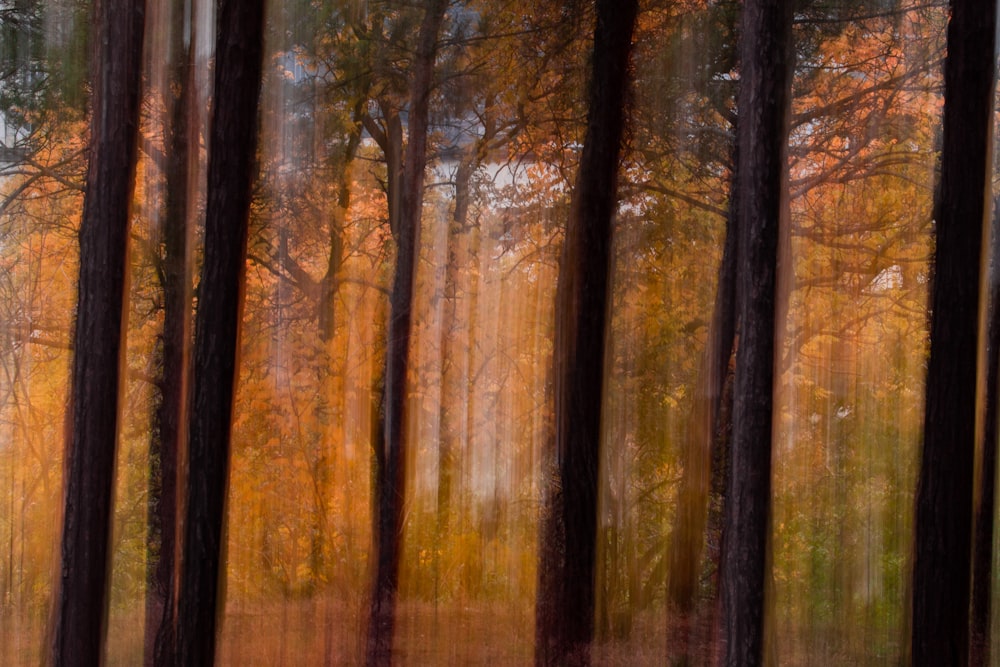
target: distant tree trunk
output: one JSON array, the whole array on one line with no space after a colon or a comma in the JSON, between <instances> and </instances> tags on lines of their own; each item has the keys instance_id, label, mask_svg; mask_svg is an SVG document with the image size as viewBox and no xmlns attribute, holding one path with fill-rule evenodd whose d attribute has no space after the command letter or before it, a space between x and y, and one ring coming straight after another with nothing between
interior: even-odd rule
<instances>
[{"instance_id":1,"label":"distant tree trunk","mask_svg":"<svg viewBox=\"0 0 1000 667\"><path fill-rule=\"evenodd\" d=\"M170 71L165 98L165 202L160 234L163 251L159 273L163 298L163 327L159 341L157 365L157 392L150 443L150 467L147 532L147 586L144 664L164 667L175 664L173 591L174 589L177 510L178 464L186 419L187 342L189 334L191 299L188 268L188 239L189 127L191 83L190 45L184 46L184 2L168 2L172 41L169 47Z\"/></svg>"},{"instance_id":2,"label":"distant tree trunk","mask_svg":"<svg viewBox=\"0 0 1000 667\"><path fill-rule=\"evenodd\" d=\"M594 620L598 469L600 453L604 361L612 224L617 204L617 179L624 125L633 31L638 10L638 0L597 0L587 125L566 231L556 297L554 363L555 427L551 455L555 455L555 479L550 480L542 526L536 616L535 661L537 665L588 665Z\"/></svg>"},{"instance_id":3,"label":"distant tree trunk","mask_svg":"<svg viewBox=\"0 0 1000 667\"><path fill-rule=\"evenodd\" d=\"M995 2L984 0L953 0L947 38L947 56L944 68L945 94L940 178L934 208L936 237L930 325L930 353L927 372L923 453L916 497L915 540L913 568L911 660L914 666L966 665L969 657L969 614L975 436L980 264L990 148L990 125L993 108L996 10Z\"/></svg>"},{"instance_id":4,"label":"distant tree trunk","mask_svg":"<svg viewBox=\"0 0 1000 667\"><path fill-rule=\"evenodd\" d=\"M112 496L118 423L119 376L124 324L123 303L126 278L128 225L134 185L145 7L143 0L96 0L93 7L94 24L90 156L79 237L80 262L71 392L72 431L68 437L60 577L56 602L52 661L54 665L96 665L100 662L103 644Z\"/></svg>"},{"instance_id":5,"label":"distant tree trunk","mask_svg":"<svg viewBox=\"0 0 1000 667\"><path fill-rule=\"evenodd\" d=\"M990 233L991 243L989 281L987 303L985 405L979 476L980 493L975 507L972 590L970 667L984 667L990 665L990 639L994 526L994 515L996 508L996 487L998 438L1000 438L1000 347L1000 206L1000 202L993 198L994 208Z\"/></svg>"},{"instance_id":6,"label":"distant tree trunk","mask_svg":"<svg viewBox=\"0 0 1000 667\"><path fill-rule=\"evenodd\" d=\"M329 342L335 334L335 298L339 286L344 254L344 229L350 208L353 165L361 141L363 128L358 118L362 112L355 110L355 125L349 133L343 156L343 163L339 176L337 191L337 200L330 220L329 251L326 271L320 283L318 311L318 326L321 340Z\"/></svg>"},{"instance_id":7,"label":"distant tree trunk","mask_svg":"<svg viewBox=\"0 0 1000 667\"><path fill-rule=\"evenodd\" d=\"M237 369L236 365L251 193L256 164L257 115L262 69L264 0L219 0L213 111L210 134L203 269L199 285L194 348L194 387L190 417L187 497L177 621L177 663L184 665L212 665L214 659L219 586L222 573L221 552L229 467L232 405Z\"/></svg>"},{"instance_id":8,"label":"distant tree trunk","mask_svg":"<svg viewBox=\"0 0 1000 667\"><path fill-rule=\"evenodd\" d=\"M707 343L697 381L685 445L684 475L678 500L678 524L671 535L668 598L681 617L679 621L682 625L677 654L690 661L692 655L702 655L704 646L692 646L693 632L691 615L697 612L696 595L703 566L718 567L722 529L722 505L728 478L729 439L731 431L731 394L724 391L735 344L736 324L735 298L737 273L736 268L738 232L738 198L734 190L730 196L722 258L719 266L717 288ZM714 616L719 590L717 576L716 585L707 602L713 606L709 616ZM731 185L736 181L736 150L733 151ZM707 554L703 554L705 544L710 546ZM700 636L701 641L709 641L709 636Z\"/></svg>"},{"instance_id":9,"label":"distant tree trunk","mask_svg":"<svg viewBox=\"0 0 1000 667\"><path fill-rule=\"evenodd\" d=\"M376 430L375 451L375 524L373 528L376 558L366 648L367 665L390 665L391 661L403 527L402 520L405 491L405 414L414 272L422 208L430 102L438 38L449 0L428 0L420 28L412 65L407 123L408 139L404 160L402 154L400 122L397 115L389 125L389 136L383 145L391 178L397 164L403 169L398 187L389 187L390 224L396 244L396 264L390 298L390 307L382 398L378 417L382 425Z\"/></svg>"},{"instance_id":10,"label":"distant tree trunk","mask_svg":"<svg viewBox=\"0 0 1000 667\"><path fill-rule=\"evenodd\" d=\"M446 538L451 526L453 484L455 471L459 464L460 438L467 434L459 413L465 408L445 393L449 387L462 386L466 380L464 362L454 360L455 355L462 357L462 344L455 345L455 333L461 322L458 308L460 275L467 265L469 195L472 176L478 164L479 152L468 148L462 155L456 170L454 208L447 238L447 258L444 269L443 308L440 341L442 394L438 410L439 420L435 541L439 544ZM435 604L440 600L441 554L435 549L433 566Z\"/></svg>"},{"instance_id":11,"label":"distant tree trunk","mask_svg":"<svg viewBox=\"0 0 1000 667\"><path fill-rule=\"evenodd\" d=\"M732 436L728 487L725 508L722 584L725 614L726 664L734 667L760 665L763 659L764 605L768 536L770 525L771 449L778 240L783 194L787 171L786 152L792 67L791 34L792 4L790 0L749 0L743 5L736 155L738 160L734 194L738 219L737 265L739 281L735 296L741 333L736 355Z\"/></svg>"}]
</instances>

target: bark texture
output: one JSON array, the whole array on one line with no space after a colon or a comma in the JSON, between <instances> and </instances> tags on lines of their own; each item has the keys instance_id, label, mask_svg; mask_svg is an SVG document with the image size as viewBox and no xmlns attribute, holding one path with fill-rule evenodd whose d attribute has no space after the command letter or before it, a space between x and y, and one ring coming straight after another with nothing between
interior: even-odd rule
<instances>
[{"instance_id":1,"label":"bark texture","mask_svg":"<svg viewBox=\"0 0 1000 667\"><path fill-rule=\"evenodd\" d=\"M252 185L256 169L257 113L261 79L264 9L264 0L219 0L213 111L210 132L203 270L199 284L194 347L194 387L189 425L189 456L186 511L177 621L177 665L208 665L214 663L217 611L220 606L221 555L230 455L231 416L237 365L241 308Z\"/></svg>"},{"instance_id":2,"label":"bark texture","mask_svg":"<svg viewBox=\"0 0 1000 667\"><path fill-rule=\"evenodd\" d=\"M608 302L612 222L617 204L617 180L625 118L633 31L638 10L638 1L598 0L594 37L586 135L575 184L563 250L556 300L554 363L555 420L554 438L555 478L551 480L542 526L536 617L535 664L540 665L588 665L594 622L597 513L606 321Z\"/></svg>"},{"instance_id":3,"label":"bark texture","mask_svg":"<svg viewBox=\"0 0 1000 667\"><path fill-rule=\"evenodd\" d=\"M740 78L737 103L737 169L734 196L738 211L737 271L741 277L735 294L740 328L736 357L731 454L725 511L722 580L727 665L745 667L762 664L764 643L764 600L770 520L771 454L777 266L780 221L787 170L786 153L792 67L791 34L792 4L789 0L749 0L743 5Z\"/></svg>"},{"instance_id":4,"label":"bark texture","mask_svg":"<svg viewBox=\"0 0 1000 667\"><path fill-rule=\"evenodd\" d=\"M68 437L60 575L54 615L52 658L53 665L97 665L100 661L105 628L108 558L118 420L119 379L124 326L123 298L126 281L128 223L134 186L145 6L143 0L98 0L93 4L94 32L90 153L80 231L80 262L72 373L72 430Z\"/></svg>"},{"instance_id":5,"label":"bark texture","mask_svg":"<svg viewBox=\"0 0 1000 667\"><path fill-rule=\"evenodd\" d=\"M992 0L952 0L952 16L948 27L941 169L934 209L936 240L931 301L930 346L926 385L924 443L916 498L915 549L913 566L911 659L914 666L966 665L969 657L969 615L976 407L977 343L980 294L980 267L990 145L990 116L993 109L996 7Z\"/></svg>"}]
</instances>

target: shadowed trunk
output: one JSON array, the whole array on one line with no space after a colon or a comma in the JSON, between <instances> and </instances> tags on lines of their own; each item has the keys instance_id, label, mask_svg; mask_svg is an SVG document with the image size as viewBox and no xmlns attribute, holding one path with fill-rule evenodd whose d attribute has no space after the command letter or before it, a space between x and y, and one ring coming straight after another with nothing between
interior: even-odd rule
<instances>
[{"instance_id":1,"label":"shadowed trunk","mask_svg":"<svg viewBox=\"0 0 1000 667\"><path fill-rule=\"evenodd\" d=\"M449 0L432 0L427 4L420 28L411 73L408 121L408 139L404 158L402 154L402 131L398 115L394 115L382 143L391 176L401 167L401 177L398 187L390 187L388 194L390 226L396 245L396 264L391 292L383 391L378 417L382 425L373 444L375 448L375 524L373 528L376 558L366 648L367 665L391 665L403 525L402 521L405 492L405 414L414 272L422 208L430 100L438 36Z\"/></svg>"},{"instance_id":2,"label":"shadowed trunk","mask_svg":"<svg viewBox=\"0 0 1000 667\"><path fill-rule=\"evenodd\" d=\"M213 111L210 132L203 270L199 284L194 347L194 386L189 429L189 456L187 497L177 621L177 662L184 665L210 665L214 662L217 611L220 607L221 552L230 456L230 437L251 192L255 169L258 101L261 82L264 11L264 0L219 0Z\"/></svg>"},{"instance_id":3,"label":"shadowed trunk","mask_svg":"<svg viewBox=\"0 0 1000 667\"><path fill-rule=\"evenodd\" d=\"M941 169L934 210L935 246L930 328L930 353L927 370L923 453L916 497L915 546L913 566L911 659L914 666L966 665L969 657L969 620L974 466L981 255L989 156L990 119L993 109L996 5L988 0L953 0L947 38Z\"/></svg>"},{"instance_id":4,"label":"shadowed trunk","mask_svg":"<svg viewBox=\"0 0 1000 667\"><path fill-rule=\"evenodd\" d=\"M587 128L568 220L556 296L554 359L555 430L550 455L555 455L555 479L549 479L542 523L536 617L535 664L540 665L588 665L594 623L597 510L605 343L612 225L617 203L617 180L624 124L633 30L638 9L637 1L598 0L590 86Z\"/></svg>"},{"instance_id":5,"label":"shadowed trunk","mask_svg":"<svg viewBox=\"0 0 1000 667\"><path fill-rule=\"evenodd\" d=\"M51 656L53 665L100 664L105 627L108 559L117 431L122 334L125 324L123 301L126 278L128 227L135 175L145 5L143 0L97 0L93 6L93 90L90 136L90 156L79 237L80 261L71 386L71 431L68 435L60 574L54 614L54 639Z\"/></svg>"},{"instance_id":6,"label":"shadowed trunk","mask_svg":"<svg viewBox=\"0 0 1000 667\"><path fill-rule=\"evenodd\" d=\"M168 56L172 64L165 99L166 114L165 202L160 234L163 253L158 273L163 293L163 326L157 352L157 391L150 444L150 468L147 539L148 554L144 665L173 666L175 658L173 601L177 516L178 465L186 419L187 340L189 335L191 299L188 271L188 252L189 120L193 110L191 103L191 48L184 46L184 2L169 2L172 41Z\"/></svg>"},{"instance_id":7,"label":"shadowed trunk","mask_svg":"<svg viewBox=\"0 0 1000 667\"><path fill-rule=\"evenodd\" d=\"M792 70L791 32L792 10L791 0L748 0L743 7L740 75L737 105L737 164L733 195L737 213L737 270L741 278L736 291L736 308L741 334L736 353L733 404L733 425L728 486L724 506L724 545L722 557L722 583L727 665L745 667L763 664L765 588L770 521L771 453L777 266L782 201L787 172L786 153Z\"/></svg>"}]
</instances>

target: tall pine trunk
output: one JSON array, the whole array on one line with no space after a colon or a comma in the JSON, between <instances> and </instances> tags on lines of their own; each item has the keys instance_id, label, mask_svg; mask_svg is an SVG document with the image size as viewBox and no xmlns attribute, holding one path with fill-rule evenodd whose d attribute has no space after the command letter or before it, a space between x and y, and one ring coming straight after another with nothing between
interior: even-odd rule
<instances>
[{"instance_id":1,"label":"tall pine trunk","mask_svg":"<svg viewBox=\"0 0 1000 667\"><path fill-rule=\"evenodd\" d=\"M80 262L72 373L72 431L68 436L60 576L54 616L53 665L99 664L105 630L108 559L118 421L120 369L124 325L123 302L126 279L128 225L135 173L144 17L144 0L96 0L93 6L94 39L89 162L79 238Z\"/></svg>"},{"instance_id":2,"label":"tall pine trunk","mask_svg":"<svg viewBox=\"0 0 1000 667\"><path fill-rule=\"evenodd\" d=\"M638 1L598 0L592 59L587 128L570 209L556 295L554 368L555 418L554 442L549 455L554 455L554 479L550 480L542 526L536 617L535 664L540 665L588 665L594 624L596 541L604 362L613 217L617 206L617 181L624 125L633 31L638 10Z\"/></svg>"},{"instance_id":3,"label":"tall pine trunk","mask_svg":"<svg viewBox=\"0 0 1000 667\"><path fill-rule=\"evenodd\" d=\"M177 663L184 665L210 665L214 662L217 614L221 606L219 591L222 574L221 554L230 458L231 418L236 377L242 297L252 185L256 169L257 115L262 69L264 0L220 0L217 11L214 98L210 132L203 270L199 284L194 347L194 387L190 417L187 496L177 620Z\"/></svg>"},{"instance_id":4,"label":"tall pine trunk","mask_svg":"<svg viewBox=\"0 0 1000 667\"><path fill-rule=\"evenodd\" d=\"M980 268L990 146L990 130L994 85L996 5L992 0L953 0L947 36L947 55L944 68L945 94L940 178L934 206L935 246L930 328L930 352L927 371L923 454L916 496L915 549L913 565L911 658L913 666L966 665L969 657L969 622L977 367L977 344L980 298Z\"/></svg>"},{"instance_id":5,"label":"tall pine trunk","mask_svg":"<svg viewBox=\"0 0 1000 667\"><path fill-rule=\"evenodd\" d=\"M779 228L787 170L786 153L792 70L791 32L792 4L790 0L747 0L743 6L736 153L738 161L733 195L738 223L736 308L741 329L736 354L732 436L728 485L724 506L724 545L721 566L727 665L744 667L763 664L764 596L770 523L771 451L777 271Z\"/></svg>"}]
</instances>

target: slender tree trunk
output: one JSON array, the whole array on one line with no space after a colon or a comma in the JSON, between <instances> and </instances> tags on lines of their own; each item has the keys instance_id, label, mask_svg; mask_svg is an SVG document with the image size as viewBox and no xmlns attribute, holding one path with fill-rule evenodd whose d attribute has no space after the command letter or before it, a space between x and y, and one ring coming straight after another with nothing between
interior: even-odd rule
<instances>
[{"instance_id":1,"label":"slender tree trunk","mask_svg":"<svg viewBox=\"0 0 1000 667\"><path fill-rule=\"evenodd\" d=\"M737 105L737 167L734 194L738 219L737 266L740 281L735 295L741 334L736 354L732 437L728 489L725 506L722 582L725 615L726 665L745 667L762 664L764 639L764 600L770 520L771 452L777 267L779 228L787 171L786 152L792 68L791 35L792 4L790 0L747 0L743 6L740 78Z\"/></svg>"},{"instance_id":2,"label":"slender tree trunk","mask_svg":"<svg viewBox=\"0 0 1000 667\"><path fill-rule=\"evenodd\" d=\"M1000 205L995 197L992 202L994 207L990 233L991 245L990 256L991 260L987 304L985 402L979 477L979 495L975 508L972 593L970 667L985 667L989 665L991 652L990 641L993 548L996 501L997 452L1000 435Z\"/></svg>"},{"instance_id":3,"label":"slender tree trunk","mask_svg":"<svg viewBox=\"0 0 1000 667\"><path fill-rule=\"evenodd\" d=\"M700 615L696 594L703 567L719 568L721 551L722 517L721 509L728 478L729 439L731 432L731 392L725 392L736 335L736 268L738 237L738 197L734 189L731 194L722 256L718 273L718 283L708 340L695 390L695 398L688 426L683 480L678 502L678 525L672 536L668 591L669 599L681 617L682 631L677 652L687 660L693 655L704 655L704 646L694 644L709 640L707 635L692 635L691 623ZM714 617L719 597L718 576L711 594L709 616ZM733 150L731 187L735 182L737 152ZM708 554L703 554L705 545L709 545ZM714 626L714 618L710 618L710 625Z\"/></svg>"},{"instance_id":4,"label":"slender tree trunk","mask_svg":"<svg viewBox=\"0 0 1000 667\"><path fill-rule=\"evenodd\" d=\"M213 111L209 142L208 186L203 267L199 286L194 349L194 387L189 429L189 456L187 497L177 621L177 663L183 665L210 665L214 662L217 612L221 605L218 592L222 575L221 553L229 467L232 405L237 369L240 318L252 184L256 168L257 115L262 69L264 0L220 0L217 12L218 21Z\"/></svg>"},{"instance_id":5,"label":"slender tree trunk","mask_svg":"<svg viewBox=\"0 0 1000 667\"><path fill-rule=\"evenodd\" d=\"M54 619L53 665L97 665L100 661L105 628L108 557L118 422L118 404L122 338L125 322L123 303L126 279L128 223L134 185L145 5L143 0L96 0L93 6L95 38L89 162L80 232L80 262L72 376L72 431L68 437L60 577Z\"/></svg>"},{"instance_id":6,"label":"slender tree trunk","mask_svg":"<svg viewBox=\"0 0 1000 667\"><path fill-rule=\"evenodd\" d=\"M597 0L587 127L569 214L556 297L554 364L555 425L553 452L558 479L551 480L542 527L536 617L535 663L539 665L588 665L594 622L597 513L606 320L613 219L617 204L617 179L624 125L633 31L638 10L638 1Z\"/></svg>"},{"instance_id":7,"label":"slender tree trunk","mask_svg":"<svg viewBox=\"0 0 1000 667\"><path fill-rule=\"evenodd\" d=\"M192 87L190 62L191 48L183 44L184 1L168 4L173 40L169 47L170 68L169 89L165 91L166 117L165 205L160 236L164 250L160 270L160 279L163 292L163 327L159 341L157 395L150 444L150 467L147 539L147 590L144 665L168 666L174 664L174 589L177 510L178 464L186 420L187 339L189 335L191 302L188 254L189 120L193 109L189 101Z\"/></svg>"},{"instance_id":8,"label":"slender tree trunk","mask_svg":"<svg viewBox=\"0 0 1000 667\"><path fill-rule=\"evenodd\" d=\"M439 421L435 541L439 544L445 539L451 527L453 483L455 471L459 464L460 443L459 437L465 437L466 431L458 413L462 408L460 402L446 393L449 387L463 386L467 369L464 364L453 359L456 355L461 356L462 345L455 345L455 335L461 323L458 308L461 273L467 265L469 196L471 178L478 163L478 151L466 150L462 156L455 174L455 203L447 240L447 257L444 273L442 327L440 337L442 394L439 407ZM435 549L433 569L435 606L440 601L441 554Z\"/></svg>"},{"instance_id":9,"label":"slender tree trunk","mask_svg":"<svg viewBox=\"0 0 1000 667\"><path fill-rule=\"evenodd\" d=\"M980 264L990 151L990 131L994 86L996 5L992 0L954 0L948 28L941 170L934 212L936 235L930 329L930 353L927 373L923 454L916 498L915 549L913 566L911 659L914 666L966 665L969 657L969 620L977 369L977 344L980 290Z\"/></svg>"},{"instance_id":10,"label":"slender tree trunk","mask_svg":"<svg viewBox=\"0 0 1000 667\"><path fill-rule=\"evenodd\" d=\"M362 129L361 122L356 120L355 125L348 137L344 152L337 193L337 200L330 221L330 227L327 269L320 283L318 311L318 326L321 340L329 342L335 334L335 299L339 285L344 253L344 231L350 207L353 165L361 141ZM360 116L360 112L356 111L355 120Z\"/></svg>"},{"instance_id":11,"label":"slender tree trunk","mask_svg":"<svg viewBox=\"0 0 1000 667\"><path fill-rule=\"evenodd\" d=\"M367 665L390 665L391 661L403 527L402 520L405 491L405 415L414 274L423 198L430 99L438 37L449 0L429 0L421 24L411 72L408 139L399 187L389 189L390 224L396 243L396 263L391 293L383 392L379 417L382 424L375 441L375 524L373 532L376 543L375 579L372 594L366 648ZM391 175L397 161L388 149L386 155ZM401 142L390 139L385 147L401 149ZM389 127L399 127L399 118Z\"/></svg>"}]
</instances>

